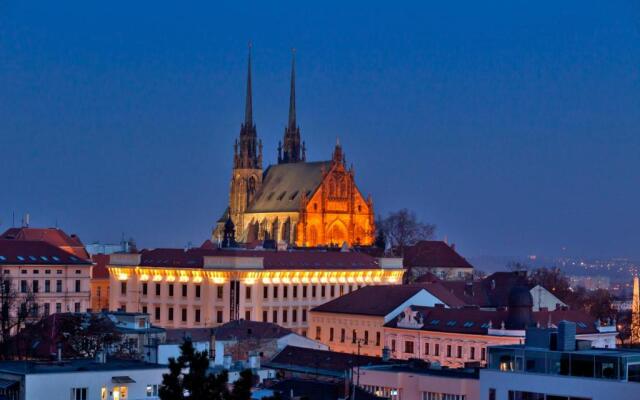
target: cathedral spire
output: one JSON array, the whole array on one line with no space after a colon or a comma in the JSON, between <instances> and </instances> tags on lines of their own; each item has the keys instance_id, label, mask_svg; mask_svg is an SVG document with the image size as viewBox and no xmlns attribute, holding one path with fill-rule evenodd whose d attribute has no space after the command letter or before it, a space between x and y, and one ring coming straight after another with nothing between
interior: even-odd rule
<instances>
[{"instance_id":1,"label":"cathedral spire","mask_svg":"<svg viewBox=\"0 0 640 400\"><path fill-rule=\"evenodd\" d=\"M234 169L262 169L262 158L261 143L258 139L255 125L253 119L252 100L251 49L252 45L249 43L247 74L245 112L244 121L241 125L240 133L234 151Z\"/></svg>"},{"instance_id":2,"label":"cathedral spire","mask_svg":"<svg viewBox=\"0 0 640 400\"><path fill-rule=\"evenodd\" d=\"M295 49L292 49L291 77L290 86L290 96L288 122L285 128L284 139L282 143L282 152L279 147L278 163L289 163L304 162L306 158L306 151L303 144L301 148L300 130L297 124L296 117L295 81Z\"/></svg>"},{"instance_id":3,"label":"cathedral spire","mask_svg":"<svg viewBox=\"0 0 640 400\"><path fill-rule=\"evenodd\" d=\"M252 103L252 88L251 65L251 51L252 45L250 41L249 43L248 63L247 80L246 96L245 115L245 125L251 127L253 126Z\"/></svg>"}]
</instances>

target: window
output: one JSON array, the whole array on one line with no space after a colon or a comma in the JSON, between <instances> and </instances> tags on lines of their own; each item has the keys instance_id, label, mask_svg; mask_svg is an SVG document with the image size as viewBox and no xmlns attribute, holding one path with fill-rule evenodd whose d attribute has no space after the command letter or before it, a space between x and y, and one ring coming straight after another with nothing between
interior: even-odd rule
<instances>
[{"instance_id":1,"label":"window","mask_svg":"<svg viewBox=\"0 0 640 400\"><path fill-rule=\"evenodd\" d=\"M168 287L169 297L173 297L174 293L174 284L169 284Z\"/></svg>"},{"instance_id":2,"label":"window","mask_svg":"<svg viewBox=\"0 0 640 400\"><path fill-rule=\"evenodd\" d=\"M489 392L488 400L496 400L496 390L495 388L491 388L490 387Z\"/></svg>"},{"instance_id":3,"label":"window","mask_svg":"<svg viewBox=\"0 0 640 400\"><path fill-rule=\"evenodd\" d=\"M62 311L62 304L60 303L56 303L56 313L61 313Z\"/></svg>"},{"instance_id":4,"label":"window","mask_svg":"<svg viewBox=\"0 0 640 400\"><path fill-rule=\"evenodd\" d=\"M486 359L486 348L481 348L481 361L485 361Z\"/></svg>"},{"instance_id":5,"label":"window","mask_svg":"<svg viewBox=\"0 0 640 400\"><path fill-rule=\"evenodd\" d=\"M277 323L278 319L278 312L277 310L273 310L272 315L272 321L273 323Z\"/></svg>"},{"instance_id":6,"label":"window","mask_svg":"<svg viewBox=\"0 0 640 400\"><path fill-rule=\"evenodd\" d=\"M81 311L81 303L79 302L75 302L74 305L74 312L76 313L80 313Z\"/></svg>"},{"instance_id":7,"label":"window","mask_svg":"<svg viewBox=\"0 0 640 400\"><path fill-rule=\"evenodd\" d=\"M188 286L186 284L182 284L181 287L182 293L182 297L188 297Z\"/></svg>"},{"instance_id":8,"label":"window","mask_svg":"<svg viewBox=\"0 0 640 400\"><path fill-rule=\"evenodd\" d=\"M56 292L62 292L62 280L56 280Z\"/></svg>"},{"instance_id":9,"label":"window","mask_svg":"<svg viewBox=\"0 0 640 400\"><path fill-rule=\"evenodd\" d=\"M155 312L155 320L158 321L160 320L161 316L161 311L160 307L155 307L154 314Z\"/></svg>"},{"instance_id":10,"label":"window","mask_svg":"<svg viewBox=\"0 0 640 400\"><path fill-rule=\"evenodd\" d=\"M307 311L308 310L304 309L302 311L302 322L306 322L307 320Z\"/></svg>"},{"instance_id":11,"label":"window","mask_svg":"<svg viewBox=\"0 0 640 400\"><path fill-rule=\"evenodd\" d=\"M330 288L330 297L334 297L335 295L335 286L331 285Z\"/></svg>"},{"instance_id":12,"label":"window","mask_svg":"<svg viewBox=\"0 0 640 400\"><path fill-rule=\"evenodd\" d=\"M251 288L250 286L246 286L245 289L245 298L248 300L252 299L251 298Z\"/></svg>"},{"instance_id":13,"label":"window","mask_svg":"<svg viewBox=\"0 0 640 400\"><path fill-rule=\"evenodd\" d=\"M159 393L159 386L161 385L155 384L150 384L146 386L146 396L149 397L158 397Z\"/></svg>"},{"instance_id":14,"label":"window","mask_svg":"<svg viewBox=\"0 0 640 400\"><path fill-rule=\"evenodd\" d=\"M391 339L391 351L394 352L396 351L396 342L394 338L392 341Z\"/></svg>"},{"instance_id":15,"label":"window","mask_svg":"<svg viewBox=\"0 0 640 400\"><path fill-rule=\"evenodd\" d=\"M273 288L273 298L276 299L278 298L278 288L279 287L275 286Z\"/></svg>"},{"instance_id":16,"label":"window","mask_svg":"<svg viewBox=\"0 0 640 400\"><path fill-rule=\"evenodd\" d=\"M87 394L88 388L72 388L71 391L71 400L87 400Z\"/></svg>"},{"instance_id":17,"label":"window","mask_svg":"<svg viewBox=\"0 0 640 400\"><path fill-rule=\"evenodd\" d=\"M352 331L352 343L356 344L355 343L357 342L357 332L354 328Z\"/></svg>"},{"instance_id":18,"label":"window","mask_svg":"<svg viewBox=\"0 0 640 400\"><path fill-rule=\"evenodd\" d=\"M424 343L424 353L425 355L429 355L430 350L430 346L428 342L426 343Z\"/></svg>"},{"instance_id":19,"label":"window","mask_svg":"<svg viewBox=\"0 0 640 400\"><path fill-rule=\"evenodd\" d=\"M44 306L44 315L47 316L50 314L50 305L49 303L45 303Z\"/></svg>"},{"instance_id":20,"label":"window","mask_svg":"<svg viewBox=\"0 0 640 400\"><path fill-rule=\"evenodd\" d=\"M62 274L63 271L61 270L56 270L56 274Z\"/></svg>"},{"instance_id":21,"label":"window","mask_svg":"<svg viewBox=\"0 0 640 400\"><path fill-rule=\"evenodd\" d=\"M147 295L148 291L148 283L144 282L143 281L142 288L142 295L145 296Z\"/></svg>"},{"instance_id":22,"label":"window","mask_svg":"<svg viewBox=\"0 0 640 400\"><path fill-rule=\"evenodd\" d=\"M334 339L334 329L332 326L329 331L329 341L333 341Z\"/></svg>"},{"instance_id":23,"label":"window","mask_svg":"<svg viewBox=\"0 0 640 400\"><path fill-rule=\"evenodd\" d=\"M26 280L21 280L21 282L20 289L21 293L27 293L28 289L28 285Z\"/></svg>"},{"instance_id":24,"label":"window","mask_svg":"<svg viewBox=\"0 0 640 400\"><path fill-rule=\"evenodd\" d=\"M245 313L245 319L246 321L250 321L251 319L251 312L250 310L246 310Z\"/></svg>"},{"instance_id":25,"label":"window","mask_svg":"<svg viewBox=\"0 0 640 400\"><path fill-rule=\"evenodd\" d=\"M183 322L187 322L187 310L186 308L182 308L181 311L181 321Z\"/></svg>"},{"instance_id":26,"label":"window","mask_svg":"<svg viewBox=\"0 0 640 400\"><path fill-rule=\"evenodd\" d=\"M150 310L146 307L148 306L142 306L142 312L143 314L147 314L147 310L148 311ZM142 319L140 319L140 323L142 324L141 328L144 328L144 320Z\"/></svg>"},{"instance_id":27,"label":"window","mask_svg":"<svg viewBox=\"0 0 640 400\"><path fill-rule=\"evenodd\" d=\"M282 321L283 323L287 323L288 321L288 311L289 310L285 309L282 312Z\"/></svg>"},{"instance_id":28,"label":"window","mask_svg":"<svg viewBox=\"0 0 640 400\"><path fill-rule=\"evenodd\" d=\"M452 355L452 347L451 345L447 345L446 350L446 355L447 357L451 357Z\"/></svg>"},{"instance_id":29,"label":"window","mask_svg":"<svg viewBox=\"0 0 640 400\"><path fill-rule=\"evenodd\" d=\"M38 269L34 269L36 270L33 270L33 274L39 274L39 270ZM46 258L45 256L45 260L46 262Z\"/></svg>"},{"instance_id":30,"label":"window","mask_svg":"<svg viewBox=\"0 0 640 400\"><path fill-rule=\"evenodd\" d=\"M169 321L173 321L173 307L169 307L168 310L168 319Z\"/></svg>"},{"instance_id":31,"label":"window","mask_svg":"<svg viewBox=\"0 0 640 400\"><path fill-rule=\"evenodd\" d=\"M222 323L223 321L223 311L219 310L217 312L217 317L216 319L217 323Z\"/></svg>"},{"instance_id":32,"label":"window","mask_svg":"<svg viewBox=\"0 0 640 400\"><path fill-rule=\"evenodd\" d=\"M156 283L155 286L155 294L156 296L160 296L161 294L161 285L160 283Z\"/></svg>"},{"instance_id":33,"label":"window","mask_svg":"<svg viewBox=\"0 0 640 400\"><path fill-rule=\"evenodd\" d=\"M440 350L439 352L440 348L439 342L438 344L437 342L434 346L434 354L435 356L439 356Z\"/></svg>"},{"instance_id":34,"label":"window","mask_svg":"<svg viewBox=\"0 0 640 400\"><path fill-rule=\"evenodd\" d=\"M345 329L343 328L342 327L341 332L340 342L343 343L345 342Z\"/></svg>"},{"instance_id":35,"label":"window","mask_svg":"<svg viewBox=\"0 0 640 400\"><path fill-rule=\"evenodd\" d=\"M326 293L326 287L327 286L323 285L321 287L321 297L325 297Z\"/></svg>"},{"instance_id":36,"label":"window","mask_svg":"<svg viewBox=\"0 0 640 400\"><path fill-rule=\"evenodd\" d=\"M45 274L51 274L51 270L45 270Z\"/></svg>"},{"instance_id":37,"label":"window","mask_svg":"<svg viewBox=\"0 0 640 400\"><path fill-rule=\"evenodd\" d=\"M283 289L283 298L288 298L288 286L284 286Z\"/></svg>"},{"instance_id":38,"label":"window","mask_svg":"<svg viewBox=\"0 0 640 400\"><path fill-rule=\"evenodd\" d=\"M267 299L268 297L268 288L269 287L265 286L263 288L263 299Z\"/></svg>"},{"instance_id":39,"label":"window","mask_svg":"<svg viewBox=\"0 0 640 400\"><path fill-rule=\"evenodd\" d=\"M79 280L75 280L75 292L80 292L81 290L81 281Z\"/></svg>"},{"instance_id":40,"label":"window","mask_svg":"<svg viewBox=\"0 0 640 400\"><path fill-rule=\"evenodd\" d=\"M463 354L462 347L463 346L458 346L457 349L457 358L462 358L462 352Z\"/></svg>"},{"instance_id":41,"label":"window","mask_svg":"<svg viewBox=\"0 0 640 400\"><path fill-rule=\"evenodd\" d=\"M471 347L470 350L470 358L471 360L475 360L475 347Z\"/></svg>"},{"instance_id":42,"label":"window","mask_svg":"<svg viewBox=\"0 0 640 400\"><path fill-rule=\"evenodd\" d=\"M302 297L305 298L307 297L307 287L306 285L302 287Z\"/></svg>"},{"instance_id":43,"label":"window","mask_svg":"<svg viewBox=\"0 0 640 400\"><path fill-rule=\"evenodd\" d=\"M320 326L316 326L315 340L321 340L321 328Z\"/></svg>"},{"instance_id":44,"label":"window","mask_svg":"<svg viewBox=\"0 0 640 400\"><path fill-rule=\"evenodd\" d=\"M342 296L344 295L344 287L343 285L339 285L339 295Z\"/></svg>"},{"instance_id":45,"label":"window","mask_svg":"<svg viewBox=\"0 0 640 400\"><path fill-rule=\"evenodd\" d=\"M413 354L414 350L414 342L412 341L405 341L404 344L405 345L404 352L408 354Z\"/></svg>"},{"instance_id":46,"label":"window","mask_svg":"<svg viewBox=\"0 0 640 400\"><path fill-rule=\"evenodd\" d=\"M264 322L268 322L268 311L264 310L263 309L262 321Z\"/></svg>"},{"instance_id":47,"label":"window","mask_svg":"<svg viewBox=\"0 0 640 400\"><path fill-rule=\"evenodd\" d=\"M293 309L292 312L292 322L295 323L297 322L297 309Z\"/></svg>"},{"instance_id":48,"label":"window","mask_svg":"<svg viewBox=\"0 0 640 400\"><path fill-rule=\"evenodd\" d=\"M317 289L315 285L312 285L311 288L312 290L311 297L314 297L315 298L317 294Z\"/></svg>"},{"instance_id":49,"label":"window","mask_svg":"<svg viewBox=\"0 0 640 400\"><path fill-rule=\"evenodd\" d=\"M367 345L368 345L368 342L369 334L367 330L365 330L364 333L364 344Z\"/></svg>"},{"instance_id":50,"label":"window","mask_svg":"<svg viewBox=\"0 0 640 400\"><path fill-rule=\"evenodd\" d=\"M217 297L218 299L222 299L223 298L224 290L223 286L217 286Z\"/></svg>"},{"instance_id":51,"label":"window","mask_svg":"<svg viewBox=\"0 0 640 400\"><path fill-rule=\"evenodd\" d=\"M127 282L125 281L121 282L120 283L120 287L121 295L126 295L127 293ZM76 281L76 292L78 291L77 288L77 282L79 281Z\"/></svg>"},{"instance_id":52,"label":"window","mask_svg":"<svg viewBox=\"0 0 640 400\"><path fill-rule=\"evenodd\" d=\"M35 280L34 280L32 284L32 289L33 293L38 293L39 291L39 281Z\"/></svg>"},{"instance_id":53,"label":"window","mask_svg":"<svg viewBox=\"0 0 640 400\"><path fill-rule=\"evenodd\" d=\"M380 332L376 332L376 344L374 345L379 346L380 346L381 339L381 335Z\"/></svg>"},{"instance_id":54,"label":"window","mask_svg":"<svg viewBox=\"0 0 640 400\"><path fill-rule=\"evenodd\" d=\"M195 309L194 312L194 320L196 323L200 323L200 318L201 314L200 309ZM185 310L182 311L186 311L186 308Z\"/></svg>"},{"instance_id":55,"label":"window","mask_svg":"<svg viewBox=\"0 0 640 400\"><path fill-rule=\"evenodd\" d=\"M201 285L197 284L199 285L195 285L195 296L196 298L200 298L201 296Z\"/></svg>"}]
</instances>

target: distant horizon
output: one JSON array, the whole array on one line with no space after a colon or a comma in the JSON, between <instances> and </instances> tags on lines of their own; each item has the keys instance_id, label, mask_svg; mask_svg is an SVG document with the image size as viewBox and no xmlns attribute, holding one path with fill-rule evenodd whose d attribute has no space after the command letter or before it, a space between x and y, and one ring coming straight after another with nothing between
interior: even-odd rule
<instances>
[{"instance_id":1,"label":"distant horizon","mask_svg":"<svg viewBox=\"0 0 640 400\"><path fill-rule=\"evenodd\" d=\"M277 10L267 4L130 4L48 3L11 3L0 5L0 59L5 67L0 70L0 167L4 173L0 199L0 230L10 226L12 217L31 213L31 226L60 226L79 235L86 242L119 240L122 231L145 247L180 247L205 241L227 204L234 141L238 136L244 108L247 43L252 42L254 121L264 146L265 166L274 161L287 118L290 48L296 47L298 118L309 161L329 159L338 136L364 196L371 194L376 215L404 208L415 211L421 221L435 223L437 239L449 238L466 258L486 254L560 254L564 252L589 257L624 257L640 259L640 183L640 71L640 3L613 0L605 5L595 1L541 2L534 4L418 4L408 7L372 2L367 7L330 1L321 6L296 4Z\"/></svg>"}]
</instances>

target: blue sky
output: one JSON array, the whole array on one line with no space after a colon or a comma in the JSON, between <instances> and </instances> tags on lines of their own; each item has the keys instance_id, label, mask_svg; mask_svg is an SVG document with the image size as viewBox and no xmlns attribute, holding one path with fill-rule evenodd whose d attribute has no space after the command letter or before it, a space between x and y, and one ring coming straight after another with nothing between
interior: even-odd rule
<instances>
[{"instance_id":1,"label":"blue sky","mask_svg":"<svg viewBox=\"0 0 640 400\"><path fill-rule=\"evenodd\" d=\"M438 226L438 235L456 243L463 255L556 255L562 252L575 255L640 257L640 50L640 2L606 1L415 2L400 4L385 2L224 2L0 2L0 167L3 173L0 194L0 229L10 227L13 211L18 217L29 211L33 226L60 226L87 241L117 242L123 232L145 246L180 246L205 240L227 202L233 143L242 120L248 40L254 43L254 116L264 145L266 162L272 162L287 119L290 48L297 48L298 118L310 159L328 159L338 135L355 167L360 190L373 196L378 214L405 207Z\"/></svg>"}]
</instances>

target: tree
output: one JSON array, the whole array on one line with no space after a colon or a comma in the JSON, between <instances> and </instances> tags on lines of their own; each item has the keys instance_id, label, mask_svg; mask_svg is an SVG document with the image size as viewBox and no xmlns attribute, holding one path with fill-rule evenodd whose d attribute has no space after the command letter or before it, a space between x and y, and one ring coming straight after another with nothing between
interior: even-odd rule
<instances>
[{"instance_id":1,"label":"tree","mask_svg":"<svg viewBox=\"0 0 640 400\"><path fill-rule=\"evenodd\" d=\"M37 320L38 310L35 296L30 286L22 287L20 293L15 289L11 278L4 274L0 274L0 356L4 359L10 358L15 351L14 341L14 337L20 333L27 325L28 322Z\"/></svg>"},{"instance_id":2,"label":"tree","mask_svg":"<svg viewBox=\"0 0 640 400\"><path fill-rule=\"evenodd\" d=\"M121 336L116 330L112 322L107 318L99 314L82 314L78 315L69 315L60 330L64 333L68 340L69 345L81 356L91 358L95 357L98 352L107 350L113 345L121 342ZM122 357L121 351L117 351L118 355Z\"/></svg>"},{"instance_id":3,"label":"tree","mask_svg":"<svg viewBox=\"0 0 640 400\"><path fill-rule=\"evenodd\" d=\"M413 245L421 240L428 240L434 237L436 227L432 224L424 223L418 220L415 213L405 208L398 211L389 213L387 217L378 221L378 228L384 232L386 240L394 247L398 247L402 253L405 247Z\"/></svg>"},{"instance_id":4,"label":"tree","mask_svg":"<svg viewBox=\"0 0 640 400\"><path fill-rule=\"evenodd\" d=\"M377 230L375 239L374 244L375 247L379 248L384 250L386 247L386 241L385 234L383 229L379 227Z\"/></svg>"},{"instance_id":5,"label":"tree","mask_svg":"<svg viewBox=\"0 0 640 400\"><path fill-rule=\"evenodd\" d=\"M229 399L232 400L251 400L251 389L253 382L253 372L249 369L245 369L240 373L240 377L234 384Z\"/></svg>"},{"instance_id":6,"label":"tree","mask_svg":"<svg viewBox=\"0 0 640 400\"><path fill-rule=\"evenodd\" d=\"M612 295L606 290L600 288L589 293L587 301L586 307L590 314L595 318L602 320L610 319L615 317L616 313L612 306L613 300Z\"/></svg>"},{"instance_id":7,"label":"tree","mask_svg":"<svg viewBox=\"0 0 640 400\"><path fill-rule=\"evenodd\" d=\"M174 358L170 358L169 363L169 373L163 375L163 381L159 391L160 400L182 400L186 399L195 400L230 400L230 394L227 388L228 379L228 375L226 371L216 375L208 373L209 359L206 351L200 352L195 350L190 340L185 340L180 347L181 353L177 360Z\"/></svg>"},{"instance_id":8,"label":"tree","mask_svg":"<svg viewBox=\"0 0 640 400\"><path fill-rule=\"evenodd\" d=\"M559 268L547 268L543 267L532 271L529 275L529 279L531 283L539 285L545 288L557 297L564 302L568 302L572 293L570 286L569 280Z\"/></svg>"},{"instance_id":9,"label":"tree","mask_svg":"<svg viewBox=\"0 0 640 400\"><path fill-rule=\"evenodd\" d=\"M507 270L512 272L523 271L527 271L530 269L528 265L524 263L522 263L518 261L511 261L506 264L506 268Z\"/></svg>"}]
</instances>

